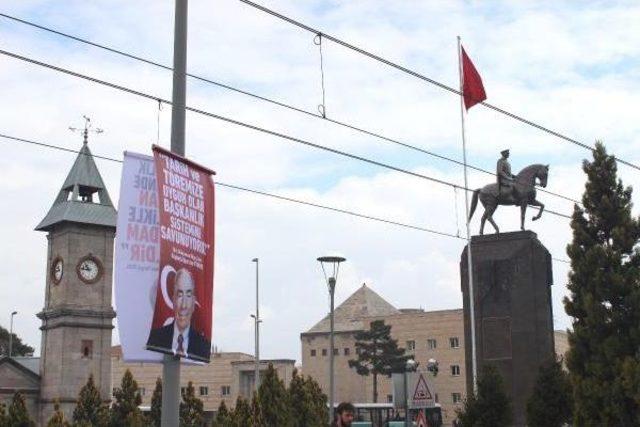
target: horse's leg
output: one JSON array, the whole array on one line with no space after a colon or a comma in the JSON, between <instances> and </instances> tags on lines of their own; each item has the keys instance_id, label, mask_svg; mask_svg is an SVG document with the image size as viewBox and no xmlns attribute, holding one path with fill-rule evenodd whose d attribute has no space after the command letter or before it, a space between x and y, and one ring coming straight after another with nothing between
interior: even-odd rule
<instances>
[{"instance_id":1,"label":"horse's leg","mask_svg":"<svg viewBox=\"0 0 640 427\"><path fill-rule=\"evenodd\" d=\"M527 208L527 204L526 202L522 202L520 206L521 210L521 231L523 231L525 230L524 226L526 210Z\"/></svg>"},{"instance_id":2,"label":"horse's leg","mask_svg":"<svg viewBox=\"0 0 640 427\"><path fill-rule=\"evenodd\" d=\"M540 208L538 214L533 217L532 220L534 221L538 220L541 216L545 207L545 205L535 199L534 199L529 203L533 206L539 206Z\"/></svg>"},{"instance_id":3,"label":"horse's leg","mask_svg":"<svg viewBox=\"0 0 640 427\"><path fill-rule=\"evenodd\" d=\"M487 211L485 206L485 209L481 218L480 235L483 235L484 233L484 228L487 217Z\"/></svg>"},{"instance_id":4,"label":"horse's leg","mask_svg":"<svg viewBox=\"0 0 640 427\"><path fill-rule=\"evenodd\" d=\"M495 211L496 211L497 207L497 205L492 205L484 212L487 214L487 218L494 228L496 232L496 234L499 234L499 229L492 216Z\"/></svg>"}]
</instances>

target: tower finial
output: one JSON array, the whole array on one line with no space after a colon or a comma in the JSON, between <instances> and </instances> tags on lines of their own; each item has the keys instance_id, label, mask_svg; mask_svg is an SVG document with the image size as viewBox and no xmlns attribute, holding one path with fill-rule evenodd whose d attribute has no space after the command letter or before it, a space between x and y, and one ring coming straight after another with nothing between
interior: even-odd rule
<instances>
[{"instance_id":1,"label":"tower finial","mask_svg":"<svg viewBox=\"0 0 640 427\"><path fill-rule=\"evenodd\" d=\"M97 134L104 133L103 129L99 128L92 129L91 120L87 115L83 115L85 122L84 129L72 127L69 127L70 130L74 132L81 132L83 135L83 145L88 145L88 136L89 132L93 132Z\"/></svg>"}]
</instances>

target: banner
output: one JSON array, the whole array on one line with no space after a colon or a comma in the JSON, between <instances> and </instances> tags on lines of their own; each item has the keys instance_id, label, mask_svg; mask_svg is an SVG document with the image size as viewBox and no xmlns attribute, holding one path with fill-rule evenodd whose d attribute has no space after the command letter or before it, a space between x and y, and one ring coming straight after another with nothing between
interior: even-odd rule
<instances>
[{"instance_id":1,"label":"banner","mask_svg":"<svg viewBox=\"0 0 640 427\"><path fill-rule=\"evenodd\" d=\"M160 243L158 281L153 319L147 342L147 349L179 356L194 360L208 362L210 358L212 329L214 235L214 188L212 176L214 172L159 147L153 146L158 192L158 213L160 230L159 237Z\"/></svg>"},{"instance_id":2,"label":"banner","mask_svg":"<svg viewBox=\"0 0 640 427\"><path fill-rule=\"evenodd\" d=\"M122 172L115 243L114 286L119 335L124 362L157 362L162 360L162 355L146 350L146 344L153 317L158 279L159 245L159 227L157 189L153 157L133 153L125 152Z\"/></svg>"}]
</instances>

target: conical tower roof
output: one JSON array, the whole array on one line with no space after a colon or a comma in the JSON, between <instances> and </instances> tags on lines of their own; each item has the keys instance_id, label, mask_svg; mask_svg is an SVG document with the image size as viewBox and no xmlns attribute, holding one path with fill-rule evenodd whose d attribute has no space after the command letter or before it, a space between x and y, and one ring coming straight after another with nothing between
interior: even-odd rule
<instances>
[{"instance_id":1,"label":"conical tower roof","mask_svg":"<svg viewBox=\"0 0 640 427\"><path fill-rule=\"evenodd\" d=\"M57 224L68 222L103 226L115 228L116 224L117 213L110 198L87 143L86 134L83 145L60 191L48 213L35 229L41 231L48 231Z\"/></svg>"},{"instance_id":2,"label":"conical tower roof","mask_svg":"<svg viewBox=\"0 0 640 427\"><path fill-rule=\"evenodd\" d=\"M385 300L378 294L364 284L334 310L334 331L354 331L364 329L364 319L370 317L386 316L400 313L401 312ZM308 333L330 332L330 320L328 315L306 332Z\"/></svg>"}]
</instances>

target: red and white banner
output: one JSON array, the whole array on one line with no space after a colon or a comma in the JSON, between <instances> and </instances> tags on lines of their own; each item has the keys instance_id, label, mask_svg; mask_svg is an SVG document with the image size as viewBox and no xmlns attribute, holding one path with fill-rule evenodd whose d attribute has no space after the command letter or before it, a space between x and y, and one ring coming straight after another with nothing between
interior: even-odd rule
<instances>
[{"instance_id":1,"label":"red and white banner","mask_svg":"<svg viewBox=\"0 0 640 427\"><path fill-rule=\"evenodd\" d=\"M153 146L158 192L158 207L160 234L159 269L158 274L159 284L156 295L154 315L147 343L147 349L172 354L199 361L209 362L211 352L214 260L214 186L212 178L214 172L158 146Z\"/></svg>"}]
</instances>

